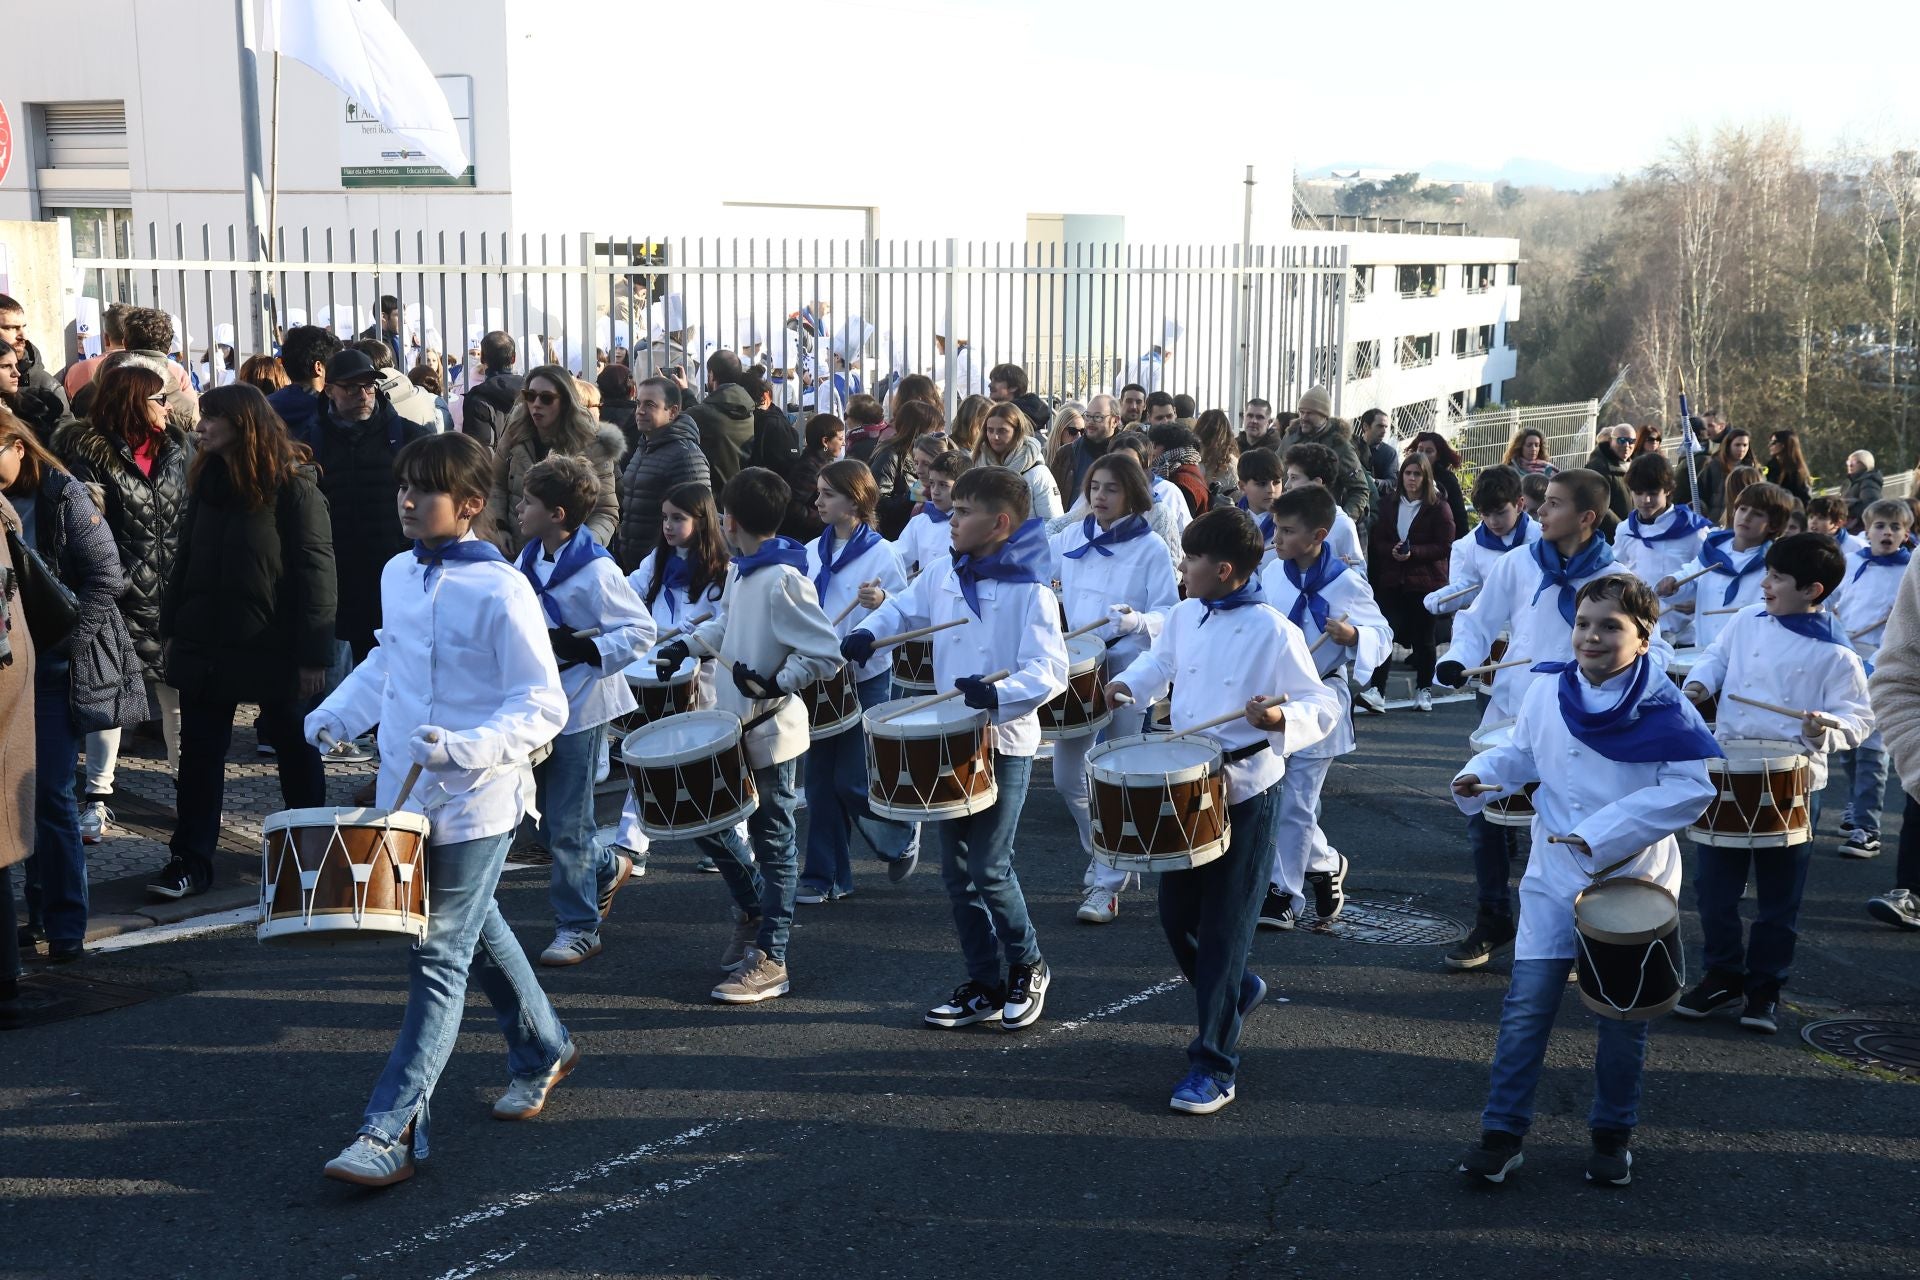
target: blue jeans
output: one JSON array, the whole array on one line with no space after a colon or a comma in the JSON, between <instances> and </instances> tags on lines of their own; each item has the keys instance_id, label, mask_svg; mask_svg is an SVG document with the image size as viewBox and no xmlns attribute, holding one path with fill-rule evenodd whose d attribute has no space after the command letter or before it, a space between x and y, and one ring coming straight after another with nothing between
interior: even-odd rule
<instances>
[{"instance_id":1,"label":"blue jeans","mask_svg":"<svg viewBox=\"0 0 1920 1280\"><path fill-rule=\"evenodd\" d=\"M1880 822L1884 805L1888 771L1887 754L1884 749L1863 747L1830 756L1830 776L1838 772L1842 763L1847 768L1850 783L1847 813L1856 827L1875 836L1880 835Z\"/></svg>"},{"instance_id":2,"label":"blue jeans","mask_svg":"<svg viewBox=\"0 0 1920 1280\"><path fill-rule=\"evenodd\" d=\"M832 737L814 741L807 753L805 788L808 804L807 856L799 878L803 884L844 894L852 891L851 836L856 829L884 862L898 859L906 849L913 831L908 824L875 816L869 806L865 735L860 724ZM890 699L891 676L886 671L858 685L859 702L865 710Z\"/></svg>"},{"instance_id":3,"label":"blue jeans","mask_svg":"<svg viewBox=\"0 0 1920 1280\"><path fill-rule=\"evenodd\" d=\"M1519 840L1528 838L1527 828L1502 826L1488 821L1479 813L1468 817L1467 822L1477 888L1479 909L1482 913L1510 917L1514 912L1511 888L1511 858Z\"/></svg>"},{"instance_id":4,"label":"blue jeans","mask_svg":"<svg viewBox=\"0 0 1920 1280\"><path fill-rule=\"evenodd\" d=\"M1037 965L1042 956L1013 864L1015 835L1033 768L1032 756L1011 756L994 752L997 801L982 812L932 823L933 838L940 853L942 881L946 888L969 979L989 990L1004 991L1006 979L1002 950L1006 964Z\"/></svg>"},{"instance_id":5,"label":"blue jeans","mask_svg":"<svg viewBox=\"0 0 1920 1280\"><path fill-rule=\"evenodd\" d=\"M554 738L552 752L535 770L538 807L542 815L537 830L552 857L550 896L557 928L597 932L600 921L598 896L613 879L616 865L612 851L596 843L594 815L594 777L597 761L597 739L604 734L604 726L596 726Z\"/></svg>"},{"instance_id":6,"label":"blue jeans","mask_svg":"<svg viewBox=\"0 0 1920 1280\"><path fill-rule=\"evenodd\" d=\"M1161 873L1158 902L1160 921L1178 965L1194 989L1199 1032L1188 1048L1189 1063L1224 1085L1233 1081L1239 1061L1237 1052L1247 961L1276 846L1283 787L1278 781L1255 796L1229 807L1230 844L1223 856L1195 869Z\"/></svg>"},{"instance_id":7,"label":"blue jeans","mask_svg":"<svg viewBox=\"0 0 1920 1280\"><path fill-rule=\"evenodd\" d=\"M749 919L757 917L762 921L755 945L773 961L784 966L795 904L797 851L795 835L795 777L797 761L792 760L752 771L759 803L747 820L751 848L732 827L693 841L703 854L712 857L739 909Z\"/></svg>"},{"instance_id":8,"label":"blue jeans","mask_svg":"<svg viewBox=\"0 0 1920 1280\"><path fill-rule=\"evenodd\" d=\"M1482 1128L1525 1136L1533 1119L1535 1095L1555 1017L1568 989L1567 976L1574 963L1573 959L1514 960L1493 1060ZM1631 1130L1637 1126L1649 1023L1592 1016L1597 1025L1597 1044L1594 1062L1595 1095L1588 1122L1590 1130Z\"/></svg>"},{"instance_id":9,"label":"blue jeans","mask_svg":"<svg viewBox=\"0 0 1920 1280\"><path fill-rule=\"evenodd\" d=\"M74 767L78 746L70 715L68 681L64 673L56 680L45 679L51 672L43 670L36 688L35 711L36 746L35 839L30 872L25 879L29 919L43 927L50 945L76 945L84 941L89 911L86 853L78 832ZM0 922L11 926L11 915Z\"/></svg>"},{"instance_id":10,"label":"blue jeans","mask_svg":"<svg viewBox=\"0 0 1920 1280\"><path fill-rule=\"evenodd\" d=\"M1736 979L1743 977L1747 995L1774 1000L1788 977L1797 934L1797 920L1814 846L1813 841L1785 848L1749 850L1696 845L1696 905L1700 917L1705 965L1711 970ZM1739 903L1747 883L1750 865L1757 895L1755 918L1743 949Z\"/></svg>"},{"instance_id":11,"label":"blue jeans","mask_svg":"<svg viewBox=\"0 0 1920 1280\"><path fill-rule=\"evenodd\" d=\"M462 1026L470 967L491 1004L508 1048L508 1069L515 1079L532 1077L551 1068L567 1054L571 1039L535 976L520 945L495 904L495 891L513 835L511 831L463 842L428 845L427 860L431 909L425 941L408 951L408 1000L399 1035L372 1093L359 1131L392 1143L413 1123L415 1156L428 1156L428 1102Z\"/></svg>"}]
</instances>

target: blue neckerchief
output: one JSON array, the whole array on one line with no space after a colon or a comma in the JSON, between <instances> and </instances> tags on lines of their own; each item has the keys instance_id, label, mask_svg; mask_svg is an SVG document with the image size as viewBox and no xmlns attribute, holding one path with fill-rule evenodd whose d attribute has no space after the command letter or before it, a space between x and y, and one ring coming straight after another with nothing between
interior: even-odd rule
<instances>
[{"instance_id":1,"label":"blue neckerchief","mask_svg":"<svg viewBox=\"0 0 1920 1280\"><path fill-rule=\"evenodd\" d=\"M928 518L930 523L937 526L947 524L951 519L951 511L943 512L930 503L923 508L923 512Z\"/></svg>"},{"instance_id":2,"label":"blue neckerchief","mask_svg":"<svg viewBox=\"0 0 1920 1280\"><path fill-rule=\"evenodd\" d=\"M1257 517L1256 522L1263 538L1263 543L1270 544L1273 540L1275 525L1274 517L1270 510ZM1248 501L1244 496L1236 500L1236 506L1242 511L1252 515Z\"/></svg>"},{"instance_id":3,"label":"blue neckerchief","mask_svg":"<svg viewBox=\"0 0 1920 1280\"><path fill-rule=\"evenodd\" d=\"M1218 599L1205 599L1201 601L1204 611L1199 625L1203 626L1217 612L1230 611L1265 601L1264 590L1260 579L1255 575L1239 588Z\"/></svg>"},{"instance_id":4,"label":"blue neckerchief","mask_svg":"<svg viewBox=\"0 0 1920 1280\"><path fill-rule=\"evenodd\" d=\"M983 617L978 596L978 581L985 580L1018 583L1041 583L1047 580L1042 571L1051 561L1045 533L1045 521L1032 517L1016 530L1008 540L990 554L980 557L953 551L954 578L958 582L964 601L978 619Z\"/></svg>"},{"instance_id":5,"label":"blue neckerchief","mask_svg":"<svg viewBox=\"0 0 1920 1280\"><path fill-rule=\"evenodd\" d=\"M834 552L836 533L830 524L819 539L820 568L813 579L819 600L825 601L828 588L835 574L881 542L880 535L867 524L859 524L836 560Z\"/></svg>"},{"instance_id":6,"label":"blue neckerchief","mask_svg":"<svg viewBox=\"0 0 1920 1280\"><path fill-rule=\"evenodd\" d=\"M1659 532L1650 534L1642 531L1646 526L1642 523L1637 509L1630 513L1624 529L1625 533L1649 546L1659 542L1692 536L1699 530L1712 528L1711 523L1696 514L1685 504L1675 504L1671 509L1672 519L1667 528Z\"/></svg>"},{"instance_id":7,"label":"blue neckerchief","mask_svg":"<svg viewBox=\"0 0 1920 1280\"><path fill-rule=\"evenodd\" d=\"M412 549L417 561L431 569L448 561L459 562L507 561L505 555L489 541L473 538L452 540L437 548L428 547L424 542L415 539Z\"/></svg>"},{"instance_id":8,"label":"blue neckerchief","mask_svg":"<svg viewBox=\"0 0 1920 1280\"><path fill-rule=\"evenodd\" d=\"M1849 649L1851 645L1832 614L1822 611L1810 613L1783 615L1770 614L1762 605L1760 611L1788 630L1803 637L1836 645Z\"/></svg>"},{"instance_id":9,"label":"blue neckerchief","mask_svg":"<svg viewBox=\"0 0 1920 1280\"><path fill-rule=\"evenodd\" d=\"M589 530L582 524L557 553L552 572L544 583L539 579L535 567L543 551L540 541L528 541L518 560L518 568L525 575L540 601L550 625L556 627L563 625L562 615L554 591L566 580L598 558L612 559L610 555Z\"/></svg>"},{"instance_id":10,"label":"blue neckerchief","mask_svg":"<svg viewBox=\"0 0 1920 1280\"><path fill-rule=\"evenodd\" d=\"M692 603L690 584L690 561L682 555L669 551L661 570L659 595L666 599L670 618L677 621L680 611L680 604L675 594L676 590L686 591L688 604Z\"/></svg>"},{"instance_id":11,"label":"blue neckerchief","mask_svg":"<svg viewBox=\"0 0 1920 1280\"><path fill-rule=\"evenodd\" d=\"M1145 518L1137 514L1129 515L1115 522L1107 530L1096 533L1097 519L1091 514L1086 517L1082 527L1083 536L1086 540L1081 547L1064 553L1064 558L1080 560L1090 552L1097 552L1101 557L1111 558L1113 553L1108 546L1129 542L1151 531Z\"/></svg>"},{"instance_id":12,"label":"blue neckerchief","mask_svg":"<svg viewBox=\"0 0 1920 1280\"><path fill-rule=\"evenodd\" d=\"M1560 589L1557 604L1559 611L1569 626L1573 625L1576 612L1577 581L1593 577L1613 563L1611 547L1605 540L1594 536L1571 560L1564 560L1554 544L1543 538L1532 544L1533 555L1541 571L1540 584L1531 600L1534 604L1549 587L1556 586Z\"/></svg>"},{"instance_id":13,"label":"blue neckerchief","mask_svg":"<svg viewBox=\"0 0 1920 1280\"><path fill-rule=\"evenodd\" d=\"M1610 760L1622 763L1661 763L1724 757L1723 751L1696 710L1669 680L1649 681L1653 663L1643 654L1635 663L1633 674L1619 700L1612 707L1599 711L1586 711L1579 686L1578 662L1543 662L1529 668L1536 673L1558 674L1557 690L1560 711L1568 729L1578 741Z\"/></svg>"},{"instance_id":14,"label":"blue neckerchief","mask_svg":"<svg viewBox=\"0 0 1920 1280\"><path fill-rule=\"evenodd\" d=\"M1894 553L1883 555L1872 554L1867 548L1861 548L1862 554L1857 554L1860 564L1848 582L1857 581L1867 568L1872 566L1901 567L1908 565L1912 557L1912 552L1910 548L1903 546Z\"/></svg>"},{"instance_id":15,"label":"blue neckerchief","mask_svg":"<svg viewBox=\"0 0 1920 1280\"><path fill-rule=\"evenodd\" d=\"M791 567L804 574L807 563L806 548L791 538L777 536L766 540L756 552L746 556L734 556L731 561L738 571L739 580L743 581L762 568L778 565Z\"/></svg>"},{"instance_id":16,"label":"blue neckerchief","mask_svg":"<svg viewBox=\"0 0 1920 1280\"><path fill-rule=\"evenodd\" d=\"M1509 535L1510 541L1503 542L1499 537L1490 533L1483 522L1475 527L1474 534L1477 545L1488 550L1504 553L1526 544L1530 518L1526 513L1522 511Z\"/></svg>"},{"instance_id":17,"label":"blue neckerchief","mask_svg":"<svg viewBox=\"0 0 1920 1280\"><path fill-rule=\"evenodd\" d=\"M1349 567L1323 544L1320 556L1311 570L1303 575L1291 558L1282 563L1288 581L1299 593L1288 614L1289 620L1304 630L1306 617L1310 615L1317 630L1324 633L1330 609L1321 592L1346 572Z\"/></svg>"},{"instance_id":18,"label":"blue neckerchief","mask_svg":"<svg viewBox=\"0 0 1920 1280\"><path fill-rule=\"evenodd\" d=\"M1739 590L1743 578L1752 573L1764 571L1766 555L1770 542L1766 542L1754 550L1745 567L1736 570L1725 547L1735 535L1731 530L1723 530L1709 535L1699 554L1699 559L1714 572L1731 578L1722 602L1723 607L1732 605Z\"/></svg>"}]
</instances>

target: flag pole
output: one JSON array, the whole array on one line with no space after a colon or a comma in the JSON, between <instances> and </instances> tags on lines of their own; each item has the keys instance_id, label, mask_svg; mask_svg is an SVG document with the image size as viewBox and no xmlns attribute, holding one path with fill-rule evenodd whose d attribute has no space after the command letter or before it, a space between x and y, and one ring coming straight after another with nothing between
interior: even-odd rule
<instances>
[{"instance_id":1,"label":"flag pole","mask_svg":"<svg viewBox=\"0 0 1920 1280\"><path fill-rule=\"evenodd\" d=\"M258 110L259 101L254 0L235 0L239 62L239 77L248 255L250 263L262 262L262 227L264 195ZM270 351L262 291L263 270L248 269L249 286L255 354Z\"/></svg>"}]
</instances>

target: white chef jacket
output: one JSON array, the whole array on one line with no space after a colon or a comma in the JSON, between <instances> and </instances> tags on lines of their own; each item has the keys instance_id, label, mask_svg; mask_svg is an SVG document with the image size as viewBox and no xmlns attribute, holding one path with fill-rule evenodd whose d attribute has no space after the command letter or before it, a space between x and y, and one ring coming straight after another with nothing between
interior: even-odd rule
<instances>
[{"instance_id":1,"label":"white chef jacket","mask_svg":"<svg viewBox=\"0 0 1920 1280\"><path fill-rule=\"evenodd\" d=\"M1335 554L1364 577L1367 570L1366 554L1354 521L1344 510L1336 506L1334 522L1325 541L1333 550Z\"/></svg>"},{"instance_id":2,"label":"white chef jacket","mask_svg":"<svg viewBox=\"0 0 1920 1280\"><path fill-rule=\"evenodd\" d=\"M1869 661L1884 639L1885 621L1890 618L1900 582L1907 569L1901 566L1867 564L1871 549L1864 545L1857 551L1845 555L1846 573L1826 604L1828 611L1835 615L1856 651ZM1852 635L1856 630L1864 633L1856 638Z\"/></svg>"},{"instance_id":3,"label":"white chef jacket","mask_svg":"<svg viewBox=\"0 0 1920 1280\"><path fill-rule=\"evenodd\" d=\"M1108 557L1095 550L1075 560L1065 554L1088 544L1084 520L1064 527L1048 539L1053 561L1052 576L1061 583L1068 630L1077 629L1106 616L1110 605L1125 604L1143 616L1140 631L1116 638L1110 624L1090 634L1108 643L1107 671L1120 671L1142 653L1162 626L1165 613L1178 603L1178 591L1165 545L1151 529L1131 540L1102 548L1113 553Z\"/></svg>"},{"instance_id":4,"label":"white chef jacket","mask_svg":"<svg viewBox=\"0 0 1920 1280\"><path fill-rule=\"evenodd\" d=\"M882 590L890 596L904 589L907 581L894 545L882 540L835 572L819 605L830 623L856 601L861 584L878 578ZM891 651L882 651L857 669L855 679L861 683L890 671ZM812 581L820 571L823 534L807 545L807 577ZM837 637L842 638L851 631L864 626L865 611L856 605L851 614L833 628ZM845 542L837 542L835 558L845 551Z\"/></svg>"},{"instance_id":5,"label":"white chef jacket","mask_svg":"<svg viewBox=\"0 0 1920 1280\"><path fill-rule=\"evenodd\" d=\"M1129 384L1136 384L1142 387L1150 394L1161 389L1165 361L1161 351L1151 349L1135 360L1130 368L1115 383L1113 394L1116 398L1120 396L1124 387Z\"/></svg>"},{"instance_id":6,"label":"white chef jacket","mask_svg":"<svg viewBox=\"0 0 1920 1280\"><path fill-rule=\"evenodd\" d=\"M907 522L894 546L903 569L910 574L930 567L938 561L949 561L951 554L951 516L935 522L928 508L915 515Z\"/></svg>"},{"instance_id":7,"label":"white chef jacket","mask_svg":"<svg viewBox=\"0 0 1920 1280\"><path fill-rule=\"evenodd\" d=\"M1709 611L1730 607L1744 610L1761 602L1761 585L1765 572L1763 568L1743 574L1732 602L1726 601L1725 596L1730 580L1721 573L1711 572L1680 587L1665 603L1671 605L1686 601L1693 601L1693 643L1703 650L1711 645L1735 615L1726 613L1714 614ZM1745 551L1734 550L1730 538L1725 544L1726 554L1736 569L1744 569L1758 556L1763 563L1771 540ZM1705 566L1697 554L1674 576L1683 576Z\"/></svg>"},{"instance_id":8,"label":"white chef jacket","mask_svg":"<svg viewBox=\"0 0 1920 1280\"><path fill-rule=\"evenodd\" d=\"M1703 814L1716 793L1703 760L1644 763L1615 762L1584 744L1569 730L1559 708L1558 676L1537 679L1523 696L1509 745L1477 753L1459 773L1504 786L1505 792L1454 799L1463 812L1476 815L1491 801L1538 781L1532 800L1535 811L1529 860L1521 884L1515 960L1569 959L1578 955L1572 903L1597 872L1637 851L1637 856L1610 875L1652 880L1679 897L1683 873L1676 834ZM1596 687L1579 677L1583 708L1593 713L1616 704L1634 674L1631 668ZM1592 857L1547 840L1549 836L1578 836L1590 846Z\"/></svg>"},{"instance_id":9,"label":"white chef jacket","mask_svg":"<svg viewBox=\"0 0 1920 1280\"><path fill-rule=\"evenodd\" d=\"M570 734L601 725L637 707L622 670L653 643L656 624L610 556L595 558L551 591L560 610L562 626L575 631L598 628L601 633L592 640L601 657L600 666L578 662L559 671L568 702L569 714L564 732ZM550 580L557 561L537 554L533 568L543 584Z\"/></svg>"},{"instance_id":10,"label":"white chef jacket","mask_svg":"<svg viewBox=\"0 0 1920 1280\"><path fill-rule=\"evenodd\" d=\"M1740 739L1768 739L1799 742L1812 760L1810 790L1822 791L1827 779L1826 753L1859 747L1875 729L1862 660L1852 648L1796 634L1770 617L1764 605L1735 614L1689 673L1688 684L1697 683L1712 693L1737 692L1746 697L1792 708L1818 710L1840 723L1840 729L1827 728L1814 739L1803 736L1801 720L1721 697L1714 732L1722 743Z\"/></svg>"},{"instance_id":11,"label":"white chef jacket","mask_svg":"<svg viewBox=\"0 0 1920 1280\"><path fill-rule=\"evenodd\" d=\"M545 617L531 586L511 561L451 561L429 567L408 550L388 560L381 574L383 621L373 650L305 721L309 737L321 726L343 741L377 724L380 761L376 795L390 807L413 760L407 744L416 729L428 724L442 728L454 767L425 769L403 808L429 814L435 844L455 843L511 832L533 808L535 786L528 756L560 733L568 720L567 700L549 641Z\"/></svg>"},{"instance_id":12,"label":"white chef jacket","mask_svg":"<svg viewBox=\"0 0 1920 1280\"><path fill-rule=\"evenodd\" d=\"M775 713L745 734L749 767L761 769L803 755L811 739L807 707L793 692L830 676L842 666L837 637L819 608L813 582L787 564L766 565L743 580L736 565L730 566L724 593L727 606L717 617L696 627L686 638L693 655L716 658L714 692L716 708L734 713L747 723L769 709ZM732 674L737 661L772 681L783 693L775 699L753 701L740 692Z\"/></svg>"},{"instance_id":13,"label":"white chef jacket","mask_svg":"<svg viewBox=\"0 0 1920 1280\"><path fill-rule=\"evenodd\" d=\"M1624 520L1616 527L1612 545L1616 563L1632 572L1651 588L1668 576L1680 576L1689 562L1694 562L1711 529L1705 526L1688 535L1648 542L1630 533L1630 521ZM1678 518L1679 507L1671 506L1666 513L1646 527L1648 535L1657 535L1670 529Z\"/></svg>"},{"instance_id":14,"label":"white chef jacket","mask_svg":"<svg viewBox=\"0 0 1920 1280\"><path fill-rule=\"evenodd\" d=\"M724 573L720 581L710 584L698 601L687 600L684 591L678 594L663 588L648 607L655 626L654 644L664 643L689 633L693 620L709 613L716 618L722 617ZM709 658L699 662L694 703L696 710L714 707L714 680L715 662ZM651 551L628 577L627 581L644 605L653 580L656 558ZM685 551L669 548L669 554L685 559Z\"/></svg>"},{"instance_id":15,"label":"white chef jacket","mask_svg":"<svg viewBox=\"0 0 1920 1280\"><path fill-rule=\"evenodd\" d=\"M1342 616L1359 631L1355 646L1337 646L1330 640L1313 650L1322 633L1314 623L1311 610L1305 611L1302 632L1317 670L1339 701L1340 712L1327 738L1299 753L1307 759L1332 758L1352 752L1357 746L1350 713L1351 689L1341 672L1346 663L1353 663L1352 681L1365 686L1380 663L1392 654L1392 630L1379 609L1367 578L1349 568L1319 593L1328 604L1328 620ZM1269 606L1289 618L1301 593L1288 578L1284 564L1276 560L1260 576Z\"/></svg>"},{"instance_id":16,"label":"white chef jacket","mask_svg":"<svg viewBox=\"0 0 1920 1280\"><path fill-rule=\"evenodd\" d=\"M1255 603L1209 615L1202 601L1188 598L1169 611L1163 629L1149 648L1117 677L1145 707L1172 691L1171 720L1176 730L1240 709L1255 695L1286 695L1284 726L1278 733L1262 733L1240 718L1206 731L1206 736L1226 752L1264 740L1270 748L1225 766L1226 795L1230 806L1253 798L1280 781L1286 772L1284 756L1312 747L1328 736L1341 712L1338 696L1321 680L1300 630L1267 603Z\"/></svg>"},{"instance_id":17,"label":"white chef jacket","mask_svg":"<svg viewBox=\"0 0 1920 1280\"><path fill-rule=\"evenodd\" d=\"M858 625L878 638L961 618L965 624L932 635L935 685L942 692L954 689L957 679L1009 669L1010 675L994 684L999 704L992 714L994 750L1007 756L1034 756L1040 742L1037 709L1066 689L1067 660L1056 598L1047 584L982 580L976 585L982 613L978 618L967 604L950 561L947 570L922 573ZM879 651L890 659L891 649Z\"/></svg>"},{"instance_id":18,"label":"white chef jacket","mask_svg":"<svg viewBox=\"0 0 1920 1280\"><path fill-rule=\"evenodd\" d=\"M1528 659L1532 663L1572 660L1572 629L1558 608L1559 587L1549 587L1534 600L1543 574L1531 549L1517 549L1500 557L1489 571L1483 588L1456 617L1448 659L1472 667L1482 662L1503 630L1509 638L1505 661ZM1524 689L1541 678L1527 666L1518 666L1492 673L1492 695L1483 716L1482 725L1516 716ZM1672 656L1672 647L1656 633L1649 650L1658 670L1664 672ZM1596 574L1573 581L1574 591L1596 577L1627 572L1614 563Z\"/></svg>"},{"instance_id":19,"label":"white chef jacket","mask_svg":"<svg viewBox=\"0 0 1920 1280\"><path fill-rule=\"evenodd\" d=\"M1475 593L1459 594L1484 583L1494 564L1511 554L1528 554L1527 548L1539 538L1539 523L1529 518L1525 538L1521 543L1502 552L1480 545L1473 530L1453 542L1450 554L1449 580L1446 586L1429 593L1423 600L1423 607L1437 616L1466 609L1477 598Z\"/></svg>"},{"instance_id":20,"label":"white chef jacket","mask_svg":"<svg viewBox=\"0 0 1920 1280\"><path fill-rule=\"evenodd\" d=\"M1166 509L1172 521L1174 541L1171 545L1177 550L1180 538L1193 516L1184 493L1180 488L1164 477L1149 473L1150 492L1156 505Z\"/></svg>"}]
</instances>

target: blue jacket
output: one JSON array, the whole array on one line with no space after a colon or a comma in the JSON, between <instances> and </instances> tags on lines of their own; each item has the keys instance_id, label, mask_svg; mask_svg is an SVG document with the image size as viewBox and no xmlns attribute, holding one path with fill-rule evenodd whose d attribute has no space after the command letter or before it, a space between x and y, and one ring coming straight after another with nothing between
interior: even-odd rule
<instances>
[{"instance_id":1,"label":"blue jacket","mask_svg":"<svg viewBox=\"0 0 1920 1280\"><path fill-rule=\"evenodd\" d=\"M290 385L268 395L268 402L286 424L292 437L297 440L310 439L319 414L321 395L298 385Z\"/></svg>"}]
</instances>

